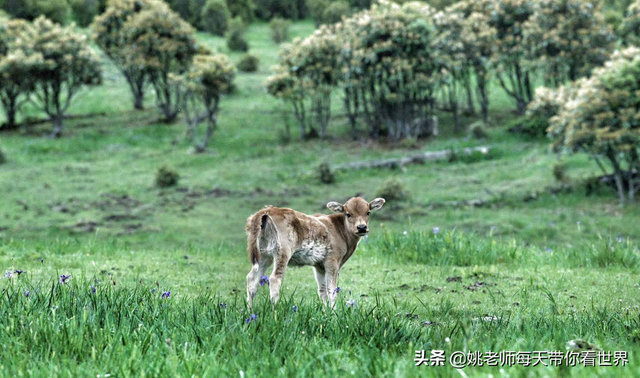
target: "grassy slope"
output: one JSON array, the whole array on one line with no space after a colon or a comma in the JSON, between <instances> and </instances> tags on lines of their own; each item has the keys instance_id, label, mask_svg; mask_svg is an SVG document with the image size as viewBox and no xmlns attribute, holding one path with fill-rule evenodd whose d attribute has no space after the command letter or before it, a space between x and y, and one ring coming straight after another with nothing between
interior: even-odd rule
<instances>
[{"instance_id":1,"label":"grassy slope","mask_svg":"<svg viewBox=\"0 0 640 378\"><path fill-rule=\"evenodd\" d=\"M17 134L1 135L0 145L10 161L0 168L0 268L28 270L26 277L0 281L7 294L2 296L1 342L12 347L0 360L1 375L57 368L60 376L111 373L121 376L176 372L181 375L237 376L238 372L305 376L313 368L328 374L353 371L359 375L429 375L429 369L412 370L413 349L528 350L563 349L566 340L583 337L609 350L630 350L636 374L640 349L629 333L638 328L637 263L594 269L580 252L602 237L626 237L637 257L637 206L620 209L612 195L585 197L581 191L556 195L541 194L536 201L524 202L523 197L554 184L550 171L556 158L548 153L544 141L523 141L505 133L503 123L511 118L512 105L497 87L493 93L493 125L489 141L472 141L444 130L441 137L424 144L423 151L489 144L499 152L493 159L472 163L432 163L399 171L362 171L339 174L336 185L319 185L312 172L320 162L338 163L410 154L415 150L350 140L344 118L338 117L332 124L332 140L282 145L277 133L283 126L282 105L264 94L263 83L277 57L277 47L270 41L267 24L251 25L248 36L253 53L262 59L259 73L237 75L238 94L224 100L219 127L208 154L189 155L182 124L158 124L151 97L147 99L148 111L133 112L124 82L114 67L105 63L105 84L81 95L71 113L107 115L67 122L67 136L59 140ZM274 314L260 306L260 323L244 327L244 276L248 267L243 246L244 218L266 204L289 206L308 212L323 211L326 202L360 193L370 199L386 177L398 177L406 184L412 201L395 207L393 203L373 217L371 239L344 268L340 284L358 304L355 312L345 308L330 316L315 308L314 283L309 269L291 269L285 279L285 296L294 298ZM536 247L519 252L543 257L501 262L472 257L468 266L436 266L437 262L403 264L383 247L382 229L395 236L406 230L429 230L437 225L442 231L463 230L477 234L469 249L493 238L500 246L510 238ZM153 187L154 172L162 165L174 166L182 175L179 189L158 190ZM594 173L593 165L580 156L567 160L574 180ZM584 370L507 369L505 374L584 375ZM493 206L481 208L455 208L437 203L477 199L496 200ZM74 299L65 285L50 291L52 276L73 273ZM212 308L221 300L229 304L227 315L191 308L206 302ZM174 293L170 302L148 295L155 282ZM224 41L204 34L197 37L203 43L225 53ZM313 30L311 23L295 23L291 33L302 37ZM100 301L92 302L87 286L98 277ZM572 257L545 260L544 246ZM509 321L487 324L472 319L493 315ZM476 281L494 285L483 291L469 289ZM371 315L377 293L384 303ZM386 317L399 318L384 326L378 322ZM297 316L290 313L292 303L301 306ZM601 375L618 374L616 369L601 369ZM448 283L446 277L461 276L463 281ZM420 323L427 320L440 323L427 328ZM481 375L491 371L479 369L465 372ZM41 292L26 299L24 291ZM343 332L351 324L357 334ZM106 320L101 329L95 325L98 319ZM459 375L445 368L438 373ZM192 310L199 316L183 318ZM413 312L418 317L395 316ZM391 335L375 331L388 328ZM33 132L46 133L46 126Z\"/></svg>"}]
</instances>

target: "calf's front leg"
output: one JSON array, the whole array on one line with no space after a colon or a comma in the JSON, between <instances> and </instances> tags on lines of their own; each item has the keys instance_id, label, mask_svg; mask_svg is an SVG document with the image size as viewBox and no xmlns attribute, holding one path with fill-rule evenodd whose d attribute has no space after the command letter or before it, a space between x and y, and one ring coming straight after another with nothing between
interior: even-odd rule
<instances>
[{"instance_id":1,"label":"calf's front leg","mask_svg":"<svg viewBox=\"0 0 640 378\"><path fill-rule=\"evenodd\" d=\"M338 294L337 289L337 285L339 270L339 265L336 263L325 263L325 273L326 291L328 295L330 306L334 307Z\"/></svg>"}]
</instances>

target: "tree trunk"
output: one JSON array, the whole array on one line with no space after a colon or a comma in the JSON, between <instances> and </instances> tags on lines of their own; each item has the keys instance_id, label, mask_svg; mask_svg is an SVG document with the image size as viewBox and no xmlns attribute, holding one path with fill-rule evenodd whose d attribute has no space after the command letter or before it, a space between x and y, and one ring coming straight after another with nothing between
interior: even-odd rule
<instances>
[{"instance_id":1,"label":"tree trunk","mask_svg":"<svg viewBox=\"0 0 640 378\"><path fill-rule=\"evenodd\" d=\"M465 87L467 95L467 111L469 115L475 115L475 108L473 100L473 97L471 85L468 78L465 83Z\"/></svg>"},{"instance_id":2,"label":"tree trunk","mask_svg":"<svg viewBox=\"0 0 640 378\"><path fill-rule=\"evenodd\" d=\"M51 136L53 138L59 138L62 136L63 124L63 115L61 114L56 114L56 115L52 117L52 120L54 128L52 133Z\"/></svg>"},{"instance_id":3,"label":"tree trunk","mask_svg":"<svg viewBox=\"0 0 640 378\"><path fill-rule=\"evenodd\" d=\"M143 110L144 108L144 92L142 91L138 92L134 92L134 109L137 110Z\"/></svg>"}]
</instances>

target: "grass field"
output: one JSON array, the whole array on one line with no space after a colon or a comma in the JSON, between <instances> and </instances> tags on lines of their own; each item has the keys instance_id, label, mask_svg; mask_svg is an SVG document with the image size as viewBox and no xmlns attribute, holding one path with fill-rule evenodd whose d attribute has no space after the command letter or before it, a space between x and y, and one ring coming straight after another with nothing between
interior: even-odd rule
<instances>
[{"instance_id":1,"label":"grass field","mask_svg":"<svg viewBox=\"0 0 640 378\"><path fill-rule=\"evenodd\" d=\"M223 100L218 129L207 154L191 155L183 121L170 125L160 123L150 95L144 111L133 111L127 87L115 67L104 61L104 85L81 94L70 113L89 116L68 121L63 139L47 139L51 126L45 123L25 131L0 134L0 147L9 160L0 167L0 268L9 273L1 279L0 314L0 376L85 377L183 376L188 377L315 376L502 376L640 376L640 267L638 205L619 207L615 194L604 191L586 197L582 181L597 173L594 164L581 155L566 158L571 180L560 185L550 173L558 157L548 152L547 141L524 139L507 131L513 105L496 85L493 89L489 139L477 140L449 131L447 115L442 116L441 136L416 146L390 145L351 139L340 109L330 123L330 139L301 142L294 131L294 141L284 144L278 134L284 128L283 105L266 95L263 84L277 58L278 47L270 41L268 24L253 24L247 34L252 53L261 58L259 72L237 75L238 92ZM304 212L327 212L326 203L359 194L371 200L384 180L394 177L405 185L410 199L388 204L371 218L371 234L344 268L340 277L341 297L336 310L325 310L318 302L311 268L291 269L285 275L282 301L272 311L266 288L259 290L259 304L250 313L245 304L245 277L249 269L244 242L244 219L267 204L291 207ZM568 340L583 339L606 351L628 351L627 367L470 367L460 370L447 366L414 367L415 350L476 351L565 351ZM486 158L408 166L406 170L364 170L338 173L335 185L321 185L314 172L320 163L336 164L472 146L489 146L492 152ZM181 177L178 187L160 190L153 185L157 169L165 165L176 169ZM200 33L199 42L228 54L222 39ZM294 23L291 34L304 37L314 30L311 22ZM27 118L40 117L33 109L28 109ZM243 55L229 53L235 62ZM72 277L61 283L60 275Z\"/></svg>"}]
</instances>

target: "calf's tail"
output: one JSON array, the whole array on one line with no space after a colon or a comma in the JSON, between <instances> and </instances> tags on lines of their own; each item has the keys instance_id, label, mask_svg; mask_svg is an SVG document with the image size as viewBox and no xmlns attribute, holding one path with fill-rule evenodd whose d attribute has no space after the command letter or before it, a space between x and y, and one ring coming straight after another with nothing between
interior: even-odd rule
<instances>
[{"instance_id":1,"label":"calf's tail","mask_svg":"<svg viewBox=\"0 0 640 378\"><path fill-rule=\"evenodd\" d=\"M248 240L247 241L248 246L247 249L250 261L254 265L258 264L260 260L260 256L259 241L262 233L268 225L269 223L275 227L271 218L266 211L262 211L253 215L248 221L246 227Z\"/></svg>"}]
</instances>

